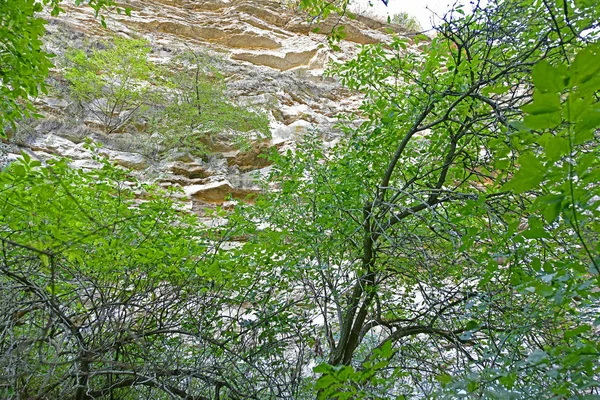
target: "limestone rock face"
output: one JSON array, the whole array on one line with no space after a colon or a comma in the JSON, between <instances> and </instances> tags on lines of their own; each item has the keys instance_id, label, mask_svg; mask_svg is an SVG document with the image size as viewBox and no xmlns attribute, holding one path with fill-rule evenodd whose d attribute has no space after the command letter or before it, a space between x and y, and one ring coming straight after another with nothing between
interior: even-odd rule
<instances>
[{"instance_id":1,"label":"limestone rock face","mask_svg":"<svg viewBox=\"0 0 600 400\"><path fill-rule=\"evenodd\" d=\"M153 180L164 186L181 186L194 211L232 199L249 200L260 191L254 177L268 172L269 162L265 155L273 149L289 148L307 132L318 131L326 141L333 141L339 133L333 128L340 113L356 110L361 100L360 96L343 88L333 79L322 77L327 62L353 58L361 44L385 42L391 38L386 31L391 27L365 18L342 21L348 38L340 44L341 51L334 52L329 49L325 34L331 31L337 20L326 21L319 26L321 34L313 33L314 28L305 15L274 0L122 0L119 5L132 8L131 17L110 12L106 17L107 29L101 26L90 7L76 7L67 1L61 5L66 11L58 17L45 16L48 20L46 42L47 50L57 54L58 61L69 46L87 47L102 40L116 36L147 39L152 47L151 60L165 66L177 55L190 50L207 54L218 61L219 72L225 77L228 95L233 102L264 111L270 119L270 138L250 133L250 147L236 145L236 132L217 132L204 140L211 153L203 157L191 155L186 149L173 149L165 155L152 145L152 134L142 122L130 131L122 131L109 135L103 134L90 116L72 117L79 111L77 103L65 96L45 96L36 101L38 109L47 116L19 140L18 145L42 159L57 156L71 157L73 167L94 168L99 166L84 145L86 138L105 144L99 152L141 179ZM50 78L61 87L66 85L59 63ZM3 158L9 161L16 156L9 155Z\"/></svg>"},{"instance_id":2,"label":"limestone rock face","mask_svg":"<svg viewBox=\"0 0 600 400\"><path fill-rule=\"evenodd\" d=\"M179 175L191 179L206 178L210 175L210 171L205 167L194 162L187 162L177 161L169 165L169 170L175 175Z\"/></svg>"},{"instance_id":3,"label":"limestone rock face","mask_svg":"<svg viewBox=\"0 0 600 400\"><path fill-rule=\"evenodd\" d=\"M308 66L311 62L317 53L317 48L298 52L288 52L283 55L275 54L238 53L232 55L232 59L237 60L247 61L257 65L262 65L283 71L302 66Z\"/></svg>"},{"instance_id":4,"label":"limestone rock face","mask_svg":"<svg viewBox=\"0 0 600 400\"><path fill-rule=\"evenodd\" d=\"M259 187L235 187L227 180L223 180L201 185L193 185L184 187L184 193L190 197L195 201L199 201L202 203L223 203L230 198L251 201L252 199L252 195L260 192Z\"/></svg>"},{"instance_id":5,"label":"limestone rock face","mask_svg":"<svg viewBox=\"0 0 600 400\"><path fill-rule=\"evenodd\" d=\"M100 149L99 154L104 155L113 160L116 164L131 170L142 170L146 169L149 165L148 161L143 155L135 153L119 151L112 150L106 149Z\"/></svg>"}]
</instances>

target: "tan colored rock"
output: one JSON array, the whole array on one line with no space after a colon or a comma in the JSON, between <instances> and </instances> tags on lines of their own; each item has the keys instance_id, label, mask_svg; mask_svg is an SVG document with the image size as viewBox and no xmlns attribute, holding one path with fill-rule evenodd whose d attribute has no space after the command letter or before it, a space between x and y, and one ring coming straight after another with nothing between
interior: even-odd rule
<instances>
[{"instance_id":1,"label":"tan colored rock","mask_svg":"<svg viewBox=\"0 0 600 400\"><path fill-rule=\"evenodd\" d=\"M247 13L267 22L271 25L274 25L279 27L283 27L289 22L290 16L286 17L285 15L280 12L278 13L275 11L270 10L266 7L257 3L252 4L251 2L243 2L236 7L238 11Z\"/></svg>"},{"instance_id":2,"label":"tan colored rock","mask_svg":"<svg viewBox=\"0 0 600 400\"><path fill-rule=\"evenodd\" d=\"M251 49L258 49L262 48L267 49L277 49L281 47L281 44L274 40L266 36L256 34L252 33L244 33L240 34L236 34L228 37L222 42L230 47L238 48Z\"/></svg>"},{"instance_id":3,"label":"tan colored rock","mask_svg":"<svg viewBox=\"0 0 600 400\"><path fill-rule=\"evenodd\" d=\"M263 168L272 164L266 157L271 147L272 147L270 141L264 141L255 144L249 151L241 152L243 151L236 150L229 152L223 153L223 157L225 157L229 166L237 166L241 172L245 172Z\"/></svg>"},{"instance_id":4,"label":"tan colored rock","mask_svg":"<svg viewBox=\"0 0 600 400\"><path fill-rule=\"evenodd\" d=\"M283 71L302 66L308 66L317 53L318 49L309 50L298 52L289 52L282 56L277 54L253 53L238 53L232 55L232 59L237 60L247 61L255 65L266 66Z\"/></svg>"},{"instance_id":5,"label":"tan colored rock","mask_svg":"<svg viewBox=\"0 0 600 400\"><path fill-rule=\"evenodd\" d=\"M340 23L337 19L332 17L327 20L322 22L316 26L314 26L304 21L296 21L288 26L288 29L293 32L307 35L316 28L318 28L320 34L330 34L333 28L340 25ZM343 22L345 36L344 40L360 44L373 44L381 41L377 38L366 33L365 34L366 27L357 27L350 23Z\"/></svg>"},{"instance_id":6,"label":"tan colored rock","mask_svg":"<svg viewBox=\"0 0 600 400\"><path fill-rule=\"evenodd\" d=\"M230 197L242 200L251 200L252 197L258 193L258 189L250 188L243 189L241 188L234 188L228 180L222 180L220 181L214 182L202 185L193 185L184 187L183 189L186 195L190 197L195 201L198 201L206 203L221 203Z\"/></svg>"},{"instance_id":7,"label":"tan colored rock","mask_svg":"<svg viewBox=\"0 0 600 400\"><path fill-rule=\"evenodd\" d=\"M229 26L209 25L192 25L183 21L167 20L160 20L142 21L138 20L136 21L124 21L130 26L134 26L139 29L150 30L171 34L197 40L202 40L222 44L228 47L246 49L277 49L282 46L278 41L264 34Z\"/></svg>"},{"instance_id":8,"label":"tan colored rock","mask_svg":"<svg viewBox=\"0 0 600 400\"><path fill-rule=\"evenodd\" d=\"M174 174L183 176L189 179L201 179L206 178L210 176L210 172L203 166L192 162L188 163L179 161L177 161L170 164L167 168Z\"/></svg>"}]
</instances>

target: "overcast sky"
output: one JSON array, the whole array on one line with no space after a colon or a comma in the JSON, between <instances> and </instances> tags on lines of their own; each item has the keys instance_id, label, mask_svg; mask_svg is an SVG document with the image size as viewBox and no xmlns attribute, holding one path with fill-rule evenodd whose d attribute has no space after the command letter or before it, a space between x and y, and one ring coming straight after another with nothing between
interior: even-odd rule
<instances>
[{"instance_id":1,"label":"overcast sky","mask_svg":"<svg viewBox=\"0 0 600 400\"><path fill-rule=\"evenodd\" d=\"M389 0L387 8L381 0L371 0L373 7L368 6L369 0L357 0L353 2L360 10L371 10L379 15L384 16L388 14L392 15L399 12L405 12L417 18L423 28L428 29L431 27L431 19L434 18L434 13L442 15L451 8L452 5L456 3L468 4L469 0ZM469 7L465 7L466 12Z\"/></svg>"}]
</instances>

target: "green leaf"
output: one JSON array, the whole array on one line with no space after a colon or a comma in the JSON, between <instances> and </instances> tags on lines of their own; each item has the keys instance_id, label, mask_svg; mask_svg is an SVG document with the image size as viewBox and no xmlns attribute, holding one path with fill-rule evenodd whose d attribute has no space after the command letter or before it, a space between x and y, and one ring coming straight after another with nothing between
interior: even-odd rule
<instances>
[{"instance_id":1,"label":"green leaf","mask_svg":"<svg viewBox=\"0 0 600 400\"><path fill-rule=\"evenodd\" d=\"M479 327L479 323L478 322L474 320L470 320L466 325L465 329L468 330L473 330Z\"/></svg>"},{"instance_id":2,"label":"green leaf","mask_svg":"<svg viewBox=\"0 0 600 400\"><path fill-rule=\"evenodd\" d=\"M527 362L530 364L535 364L533 365L539 364L545 360L547 360L548 356L547 353L540 349L536 349L530 353L527 358Z\"/></svg>"},{"instance_id":3,"label":"green leaf","mask_svg":"<svg viewBox=\"0 0 600 400\"><path fill-rule=\"evenodd\" d=\"M524 122L527 127L533 129L547 129L556 127L562 122L560 98L558 93L541 93L540 91L536 91L533 96L533 102L522 107L523 111L529 114L524 118Z\"/></svg>"},{"instance_id":4,"label":"green leaf","mask_svg":"<svg viewBox=\"0 0 600 400\"><path fill-rule=\"evenodd\" d=\"M588 325L582 325L578 327L570 330L567 330L564 335L565 340L566 339L577 336L583 333L587 332L591 330L591 327Z\"/></svg>"},{"instance_id":5,"label":"green leaf","mask_svg":"<svg viewBox=\"0 0 600 400\"><path fill-rule=\"evenodd\" d=\"M584 84L596 76L600 71L600 44L596 43L587 46L578 52L570 68L570 72L572 77L570 84L571 87Z\"/></svg>"},{"instance_id":6,"label":"green leaf","mask_svg":"<svg viewBox=\"0 0 600 400\"><path fill-rule=\"evenodd\" d=\"M496 94L500 95L504 94L508 92L510 88L506 85L498 84L499 85L489 86L482 89L482 94L486 95L487 96L491 94Z\"/></svg>"},{"instance_id":7,"label":"green leaf","mask_svg":"<svg viewBox=\"0 0 600 400\"><path fill-rule=\"evenodd\" d=\"M543 146L545 150L547 158L551 161L558 161L562 156L566 155L569 151L569 140L560 134L554 135L547 133L541 137L540 142Z\"/></svg>"},{"instance_id":8,"label":"green leaf","mask_svg":"<svg viewBox=\"0 0 600 400\"><path fill-rule=\"evenodd\" d=\"M44 254L40 254L39 256L43 266L46 268L48 268L50 265L50 261L48 255Z\"/></svg>"},{"instance_id":9,"label":"green leaf","mask_svg":"<svg viewBox=\"0 0 600 400\"><path fill-rule=\"evenodd\" d=\"M556 67L551 66L545 59L535 65L532 71L532 76L535 88L543 93L551 93L562 92L566 87L566 82L567 68L563 65Z\"/></svg>"},{"instance_id":10,"label":"green leaf","mask_svg":"<svg viewBox=\"0 0 600 400\"><path fill-rule=\"evenodd\" d=\"M322 389L328 388L329 387L333 384L338 382L336 378L334 376L330 375L322 375L317 381L315 386L317 390Z\"/></svg>"},{"instance_id":11,"label":"green leaf","mask_svg":"<svg viewBox=\"0 0 600 400\"><path fill-rule=\"evenodd\" d=\"M537 115L526 115L524 118L524 124L529 128L534 130L538 130L551 129L556 127L560 125L562 121L561 112L557 111L552 113Z\"/></svg>"},{"instance_id":12,"label":"green leaf","mask_svg":"<svg viewBox=\"0 0 600 400\"><path fill-rule=\"evenodd\" d=\"M572 144L573 146L577 146L585 143L594 139L594 131L586 126L587 125L582 123L577 125L574 130L574 134Z\"/></svg>"},{"instance_id":13,"label":"green leaf","mask_svg":"<svg viewBox=\"0 0 600 400\"><path fill-rule=\"evenodd\" d=\"M392 356L394 352L392 345L392 341L388 340L380 347L378 352L377 355L383 358L388 358Z\"/></svg>"},{"instance_id":14,"label":"green leaf","mask_svg":"<svg viewBox=\"0 0 600 400\"><path fill-rule=\"evenodd\" d=\"M580 131L590 130L597 129L600 125L600 104L597 103L594 107L588 108L578 116L579 123L577 124L576 129Z\"/></svg>"},{"instance_id":15,"label":"green leaf","mask_svg":"<svg viewBox=\"0 0 600 400\"><path fill-rule=\"evenodd\" d=\"M522 193L537 187L543 180L545 175L545 169L539 160L531 153L524 153L519 159L520 168L518 170L510 181L503 185L502 189L507 191L511 190L516 193Z\"/></svg>"},{"instance_id":16,"label":"green leaf","mask_svg":"<svg viewBox=\"0 0 600 400\"><path fill-rule=\"evenodd\" d=\"M562 210L562 206L565 196L563 195L550 194L545 196L539 197L537 201L540 205L539 207L546 222L550 224L554 222L559 215Z\"/></svg>"},{"instance_id":17,"label":"green leaf","mask_svg":"<svg viewBox=\"0 0 600 400\"><path fill-rule=\"evenodd\" d=\"M541 220L537 217L531 216L528 221L529 228L521 233L524 238L531 239L549 238L550 234L546 230Z\"/></svg>"},{"instance_id":18,"label":"green leaf","mask_svg":"<svg viewBox=\"0 0 600 400\"><path fill-rule=\"evenodd\" d=\"M328 364L327 363L323 363L318 365L313 368L313 372L322 374L330 372L332 367Z\"/></svg>"},{"instance_id":19,"label":"green leaf","mask_svg":"<svg viewBox=\"0 0 600 400\"><path fill-rule=\"evenodd\" d=\"M504 376L502 376L499 380L500 383L509 390L513 388L515 383L517 379L517 374L515 373L511 373Z\"/></svg>"},{"instance_id":20,"label":"green leaf","mask_svg":"<svg viewBox=\"0 0 600 400\"><path fill-rule=\"evenodd\" d=\"M593 103L593 96L587 96L583 98L574 96L573 94L570 94L566 103L566 117L569 122L577 122L581 120L585 120L585 117L582 117L582 114L589 110Z\"/></svg>"},{"instance_id":21,"label":"green leaf","mask_svg":"<svg viewBox=\"0 0 600 400\"><path fill-rule=\"evenodd\" d=\"M435 379L442 384L442 387L444 387L451 383L452 382L452 378L449 374L443 373L445 374L436 375Z\"/></svg>"},{"instance_id":22,"label":"green leaf","mask_svg":"<svg viewBox=\"0 0 600 400\"><path fill-rule=\"evenodd\" d=\"M552 114L561 109L560 97L558 93L541 93L536 91L533 96L533 102L529 104L522 107L523 111L532 115L539 115Z\"/></svg>"}]
</instances>

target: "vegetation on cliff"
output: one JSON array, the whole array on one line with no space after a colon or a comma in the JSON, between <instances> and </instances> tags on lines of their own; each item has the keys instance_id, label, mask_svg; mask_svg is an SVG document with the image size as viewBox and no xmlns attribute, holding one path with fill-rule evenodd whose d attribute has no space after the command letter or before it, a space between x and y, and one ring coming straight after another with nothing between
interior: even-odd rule
<instances>
[{"instance_id":1,"label":"vegetation on cliff","mask_svg":"<svg viewBox=\"0 0 600 400\"><path fill-rule=\"evenodd\" d=\"M65 77L69 83L69 95L79 103L84 115L90 115L99 122L104 132L109 134L137 124L142 126L147 134L158 134L157 144L165 149L176 147L201 154L209 151L203 143L209 135L228 130L239 132L260 131L265 137L269 135L269 121L264 113L236 105L226 97L223 78L206 55L189 51L184 53L169 66L156 66L149 59L151 48L147 41L115 38L114 43L103 42L100 49L92 50L89 54L82 50L71 50L66 55L68 67L65 72Z\"/></svg>"},{"instance_id":2,"label":"vegetation on cliff","mask_svg":"<svg viewBox=\"0 0 600 400\"><path fill-rule=\"evenodd\" d=\"M318 132L305 136L294 151L272 155L274 167L264 182L265 193L252 204L237 204L232 212L217 207L213 214L229 221L216 228L204 227L177 202L175 194L142 184L98 156L101 168L91 171L71 169L66 159L42 164L26 155L0 173L0 395L4 398L151 399L305 399L480 398L489 399L592 399L600 397L600 146L600 46L598 39L600 8L595 1L495 0L466 14L460 6L438 27L435 39L394 37L388 44L365 45L353 61L332 65L329 73L365 97L359 113L340 117L341 138L334 147L324 146ZM202 70L206 64L193 53L182 61L183 75L161 77L172 94L163 110L174 119L180 109L182 141L196 132L225 129L218 118L202 119L213 98L228 106L217 71ZM108 82L83 67L95 59L78 53L70 59L81 67L69 71L76 92L90 87L78 79L98 80L103 96ZM301 1L315 18L345 13L347 2ZM43 65L39 75L23 75L34 88L41 86L48 55L33 55ZM4 87L18 88L22 77L18 69L5 74ZM4 95L11 108L33 90ZM249 123L242 111L232 108L238 124ZM144 45L137 46L127 53L146 57ZM5 123L27 114L2 113ZM17 66L29 56L17 54L9 60ZM127 57L116 57L114 70ZM90 92L89 104L101 96ZM2 44L12 40L5 31Z\"/></svg>"},{"instance_id":3,"label":"vegetation on cliff","mask_svg":"<svg viewBox=\"0 0 600 400\"><path fill-rule=\"evenodd\" d=\"M51 10L52 15L57 15L61 11L60 4L61 0L1 0L0 5L0 53L1 61L0 76L2 83L0 90L0 133L4 134L7 123L15 127L15 121L35 115L35 110L31 103L31 99L46 91L46 86L44 82L52 65L51 59L53 55L43 49L41 38L45 32L45 20L37 15L45 7ZM100 10L116 6L112 0L92 0L86 2L98 14ZM123 9L116 7L117 12L130 13L130 9ZM82 4L84 0L75 0L76 5Z\"/></svg>"}]
</instances>

